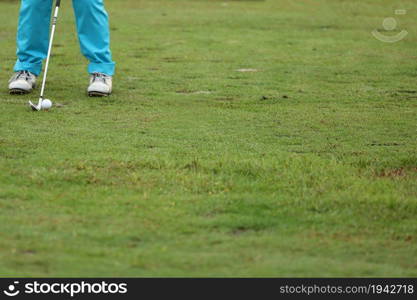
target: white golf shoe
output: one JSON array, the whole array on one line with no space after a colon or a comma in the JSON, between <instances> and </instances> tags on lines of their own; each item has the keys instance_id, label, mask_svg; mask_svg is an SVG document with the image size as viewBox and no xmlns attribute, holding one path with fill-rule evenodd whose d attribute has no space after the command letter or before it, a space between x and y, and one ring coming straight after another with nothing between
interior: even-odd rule
<instances>
[{"instance_id":1,"label":"white golf shoe","mask_svg":"<svg viewBox=\"0 0 417 300\"><path fill-rule=\"evenodd\" d=\"M17 71L19 72L15 72L9 81L9 93L12 94L26 94L32 92L36 85L36 76L32 73L28 71Z\"/></svg>"},{"instance_id":2,"label":"white golf shoe","mask_svg":"<svg viewBox=\"0 0 417 300\"><path fill-rule=\"evenodd\" d=\"M89 96L92 97L96 97L109 96L112 92L112 77L102 73L93 73L90 78L90 84L87 91Z\"/></svg>"}]
</instances>

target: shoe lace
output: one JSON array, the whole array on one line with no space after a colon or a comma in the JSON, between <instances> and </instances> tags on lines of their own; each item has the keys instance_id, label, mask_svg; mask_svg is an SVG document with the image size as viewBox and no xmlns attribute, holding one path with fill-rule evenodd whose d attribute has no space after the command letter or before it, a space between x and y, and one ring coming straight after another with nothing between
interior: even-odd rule
<instances>
[{"instance_id":1,"label":"shoe lace","mask_svg":"<svg viewBox=\"0 0 417 300\"><path fill-rule=\"evenodd\" d=\"M106 83L107 75L106 75L102 73L93 73L92 75L93 77L92 82L101 81L104 83Z\"/></svg>"},{"instance_id":2,"label":"shoe lace","mask_svg":"<svg viewBox=\"0 0 417 300\"><path fill-rule=\"evenodd\" d=\"M22 78L27 81L31 79L32 76L31 76L30 72L26 71L18 71L16 75L15 76L15 80L19 80L18 79Z\"/></svg>"}]
</instances>

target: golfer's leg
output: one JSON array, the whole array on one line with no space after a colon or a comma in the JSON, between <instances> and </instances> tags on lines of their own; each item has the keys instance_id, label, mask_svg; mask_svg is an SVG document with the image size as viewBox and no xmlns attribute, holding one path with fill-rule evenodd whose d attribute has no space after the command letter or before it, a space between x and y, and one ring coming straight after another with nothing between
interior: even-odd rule
<instances>
[{"instance_id":1,"label":"golfer's leg","mask_svg":"<svg viewBox=\"0 0 417 300\"><path fill-rule=\"evenodd\" d=\"M42 60L47 56L49 36L49 30L52 6L52 0L22 0L21 3L17 36L17 56L18 58L14 68L15 72L24 70L29 71L36 75L40 74L42 67Z\"/></svg>"},{"instance_id":2,"label":"golfer's leg","mask_svg":"<svg viewBox=\"0 0 417 300\"><path fill-rule=\"evenodd\" d=\"M115 67L115 63L113 62L110 47L110 36L108 15L104 7L103 0L73 0L73 5L76 17L77 30L82 53L90 62L88 68L88 72L91 74L96 72L105 74L110 76L114 76Z\"/></svg>"}]
</instances>

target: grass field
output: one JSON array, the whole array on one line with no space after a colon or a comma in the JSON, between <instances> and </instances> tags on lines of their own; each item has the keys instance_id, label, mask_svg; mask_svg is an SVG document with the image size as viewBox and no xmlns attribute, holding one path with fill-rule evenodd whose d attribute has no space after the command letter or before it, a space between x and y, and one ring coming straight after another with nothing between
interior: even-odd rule
<instances>
[{"instance_id":1,"label":"grass field","mask_svg":"<svg viewBox=\"0 0 417 300\"><path fill-rule=\"evenodd\" d=\"M9 96L6 89L15 58L15 34L19 1L0 1L1 83L0 108L0 276L7 276L347 276L417 276L417 3L412 0L397 1L387 0L298 0L239 1L193 0L107 0L111 23L114 58L118 64L114 95L106 99L88 98L85 94L88 78L85 60L79 52L70 1L64 1L58 25L47 94L57 106L50 112L33 113L25 106L28 100L37 99L39 90L29 96ZM370 34L387 17L394 17L409 34L403 41L391 44L380 42ZM407 9L407 15L395 16L394 9Z\"/></svg>"}]
</instances>

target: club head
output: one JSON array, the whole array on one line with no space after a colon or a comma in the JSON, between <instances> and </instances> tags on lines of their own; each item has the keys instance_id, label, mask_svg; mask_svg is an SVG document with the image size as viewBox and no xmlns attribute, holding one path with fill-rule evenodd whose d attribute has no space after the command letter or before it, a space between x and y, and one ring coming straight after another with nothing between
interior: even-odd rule
<instances>
[{"instance_id":1,"label":"club head","mask_svg":"<svg viewBox=\"0 0 417 300\"><path fill-rule=\"evenodd\" d=\"M40 107L36 105L35 105L30 101L29 100L29 104L32 110L35 111L40 111Z\"/></svg>"},{"instance_id":2,"label":"club head","mask_svg":"<svg viewBox=\"0 0 417 300\"><path fill-rule=\"evenodd\" d=\"M29 101L29 105L33 111L40 111L42 107L42 99L39 99L38 105L34 105L31 101Z\"/></svg>"}]
</instances>

